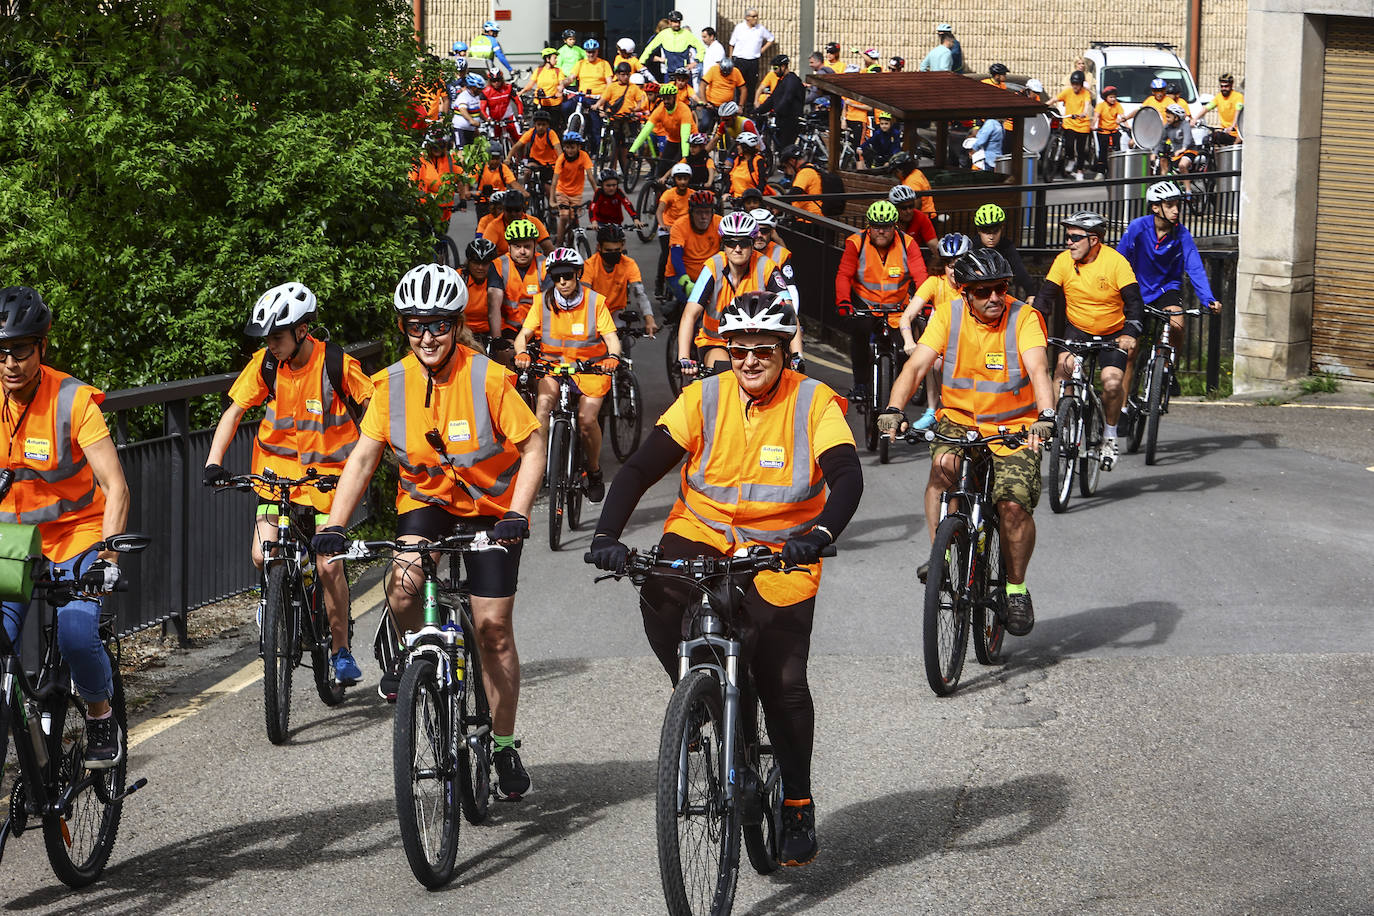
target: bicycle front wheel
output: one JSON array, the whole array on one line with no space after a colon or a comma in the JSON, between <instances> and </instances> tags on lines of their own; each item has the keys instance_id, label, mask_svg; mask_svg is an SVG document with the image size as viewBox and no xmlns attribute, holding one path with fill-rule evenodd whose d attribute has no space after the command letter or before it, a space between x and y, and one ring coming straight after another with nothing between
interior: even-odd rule
<instances>
[{"instance_id":1,"label":"bicycle front wheel","mask_svg":"<svg viewBox=\"0 0 1374 916\"><path fill-rule=\"evenodd\" d=\"M584 261L589 260L593 254L593 250L587 235L585 232L578 232L574 234L575 247L581 255Z\"/></svg>"},{"instance_id":2,"label":"bicycle front wheel","mask_svg":"<svg viewBox=\"0 0 1374 916\"><path fill-rule=\"evenodd\" d=\"M676 686L668 706L661 735L657 773L656 806L657 844L661 879L669 916L700 916L730 913L738 875L740 832L738 809L732 804L723 775L732 764L724 759L724 728L721 690L712 673L695 670Z\"/></svg>"},{"instance_id":3,"label":"bicycle front wheel","mask_svg":"<svg viewBox=\"0 0 1374 916\"><path fill-rule=\"evenodd\" d=\"M923 644L925 669L929 685L937 696L946 696L954 691L960 678L966 649L969 623L969 595L968 566L971 555L969 534L964 519L958 516L949 516L939 524L933 544L925 589L923 624Z\"/></svg>"},{"instance_id":4,"label":"bicycle front wheel","mask_svg":"<svg viewBox=\"0 0 1374 916\"><path fill-rule=\"evenodd\" d=\"M431 658L421 657L410 660L398 690L394 724L393 757L396 804L403 847L413 874L426 888L435 889L448 883L453 875L460 832L459 803L454 763L449 752L453 724L449 711L449 701L439 684L436 664Z\"/></svg>"},{"instance_id":5,"label":"bicycle front wheel","mask_svg":"<svg viewBox=\"0 0 1374 916\"><path fill-rule=\"evenodd\" d=\"M646 244L654 240L657 234L657 223L656 212L658 201L651 172L646 175L637 195L636 207L643 224L635 230L641 242ZM632 156L635 161L642 162L637 156Z\"/></svg>"},{"instance_id":6,"label":"bicycle front wheel","mask_svg":"<svg viewBox=\"0 0 1374 916\"><path fill-rule=\"evenodd\" d=\"M294 654L294 643L297 637L287 589L287 569L285 563L277 562L270 567L267 578L262 624L264 677L264 706L267 735L271 743L280 745L287 740L288 733Z\"/></svg>"},{"instance_id":7,"label":"bicycle front wheel","mask_svg":"<svg viewBox=\"0 0 1374 916\"><path fill-rule=\"evenodd\" d=\"M629 153L627 149L624 154L624 183L626 192L634 192L637 188L644 169L644 159L639 153ZM641 218L647 218L646 214L640 210ZM625 148L622 142L621 149Z\"/></svg>"},{"instance_id":8,"label":"bicycle front wheel","mask_svg":"<svg viewBox=\"0 0 1374 916\"><path fill-rule=\"evenodd\" d=\"M991 665L1000 663L1005 633L1004 625L1005 605L1005 576L1001 554L999 526L990 523L986 546L979 578L981 595L977 599L972 621L975 655L980 664Z\"/></svg>"},{"instance_id":9,"label":"bicycle front wheel","mask_svg":"<svg viewBox=\"0 0 1374 916\"><path fill-rule=\"evenodd\" d=\"M552 427L548 467L549 471L548 490L549 495L548 526L549 545L552 550L560 550L566 491L567 454L570 447L568 425L562 421L556 421Z\"/></svg>"},{"instance_id":10,"label":"bicycle front wheel","mask_svg":"<svg viewBox=\"0 0 1374 916\"><path fill-rule=\"evenodd\" d=\"M578 531L582 521L582 511L585 492L584 488L585 476L585 463L580 428L572 428L570 439L571 447L568 462L569 469L566 479L568 489L566 502L568 527L570 531Z\"/></svg>"},{"instance_id":11,"label":"bicycle front wheel","mask_svg":"<svg viewBox=\"0 0 1374 916\"><path fill-rule=\"evenodd\" d=\"M891 390L893 379L893 361L889 355L883 354L876 361L876 376L875 380L876 404L885 406L890 399ZM877 438L878 459L880 464L889 464L891 439L880 434ZM872 422L876 430L877 409L875 410Z\"/></svg>"},{"instance_id":12,"label":"bicycle front wheel","mask_svg":"<svg viewBox=\"0 0 1374 916\"><path fill-rule=\"evenodd\" d=\"M74 691L66 698L66 709L54 717L54 725L62 724L49 740L50 767L54 768L53 783L58 795L65 794L73 786L89 779L84 788L72 797L65 813L46 816L43 821L43 835L48 858L56 876L73 889L88 886L99 878L111 854L121 819L122 801L112 801L124 791L127 772L127 726L124 691L118 667L111 657L113 682L112 709L121 732L120 760L114 767L100 771L87 771L83 761L85 750L85 704Z\"/></svg>"},{"instance_id":13,"label":"bicycle front wheel","mask_svg":"<svg viewBox=\"0 0 1374 916\"><path fill-rule=\"evenodd\" d=\"M1072 493L1073 480L1078 449L1078 426L1079 404L1076 399L1067 396L1060 399L1057 406L1053 440L1050 449L1050 504L1054 513L1062 513L1067 510Z\"/></svg>"},{"instance_id":14,"label":"bicycle front wheel","mask_svg":"<svg viewBox=\"0 0 1374 916\"><path fill-rule=\"evenodd\" d=\"M1147 415L1145 426L1145 463L1152 467L1156 461L1156 453L1160 418L1163 412L1164 401L1170 384L1170 366L1163 355L1156 357L1151 366L1152 386L1148 394Z\"/></svg>"},{"instance_id":15,"label":"bicycle front wheel","mask_svg":"<svg viewBox=\"0 0 1374 916\"><path fill-rule=\"evenodd\" d=\"M1099 484L1102 470L1101 459L1105 431L1103 415L1100 407L1091 407L1087 412L1084 423L1084 441L1083 456L1079 460L1078 474L1080 494L1086 498L1095 494Z\"/></svg>"},{"instance_id":16,"label":"bicycle front wheel","mask_svg":"<svg viewBox=\"0 0 1374 916\"><path fill-rule=\"evenodd\" d=\"M315 609L311 616L315 621L309 629L314 630L317 626L322 632L318 633L312 632L306 635L311 641L310 652L313 678L318 696L327 707L338 706L343 700L346 688L336 679L330 660L332 641L327 614L324 604L323 588L318 583L307 593L307 600L313 603Z\"/></svg>"},{"instance_id":17,"label":"bicycle front wheel","mask_svg":"<svg viewBox=\"0 0 1374 916\"><path fill-rule=\"evenodd\" d=\"M684 381L681 366L679 362L677 344L677 325L668 325L659 336L665 337L665 368L670 388L675 399L681 392Z\"/></svg>"},{"instance_id":18,"label":"bicycle front wheel","mask_svg":"<svg viewBox=\"0 0 1374 916\"><path fill-rule=\"evenodd\" d=\"M641 387L636 375L631 371L623 371L615 376L615 408L610 417L611 444L616 457L624 463L635 451L641 442L643 419L642 411L643 399Z\"/></svg>"}]
</instances>

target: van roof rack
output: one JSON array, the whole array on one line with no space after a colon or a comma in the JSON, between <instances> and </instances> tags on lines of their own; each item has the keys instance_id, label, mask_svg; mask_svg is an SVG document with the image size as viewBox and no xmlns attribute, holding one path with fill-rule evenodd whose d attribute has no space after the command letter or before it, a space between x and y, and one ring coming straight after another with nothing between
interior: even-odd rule
<instances>
[{"instance_id":1,"label":"van roof rack","mask_svg":"<svg viewBox=\"0 0 1374 916\"><path fill-rule=\"evenodd\" d=\"M1089 46L1095 49L1100 49L1108 47L1146 47L1173 51L1177 49L1177 45L1173 44L1158 42L1116 41L1092 41Z\"/></svg>"}]
</instances>

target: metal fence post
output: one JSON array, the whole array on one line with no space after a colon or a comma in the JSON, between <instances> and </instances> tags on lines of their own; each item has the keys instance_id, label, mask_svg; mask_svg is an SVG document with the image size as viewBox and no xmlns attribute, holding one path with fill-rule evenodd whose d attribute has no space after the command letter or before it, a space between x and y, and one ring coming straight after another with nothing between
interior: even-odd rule
<instances>
[{"instance_id":1,"label":"metal fence post","mask_svg":"<svg viewBox=\"0 0 1374 916\"><path fill-rule=\"evenodd\" d=\"M188 437L190 432L189 398L167 403L165 410L167 432L175 441L170 471L172 501L170 542L167 546L171 564L171 591L176 597L176 611L163 626L164 637L169 622L174 629L180 646L184 648L190 645L186 620L186 609L189 603L189 559L190 521L189 517L190 445Z\"/></svg>"}]
</instances>

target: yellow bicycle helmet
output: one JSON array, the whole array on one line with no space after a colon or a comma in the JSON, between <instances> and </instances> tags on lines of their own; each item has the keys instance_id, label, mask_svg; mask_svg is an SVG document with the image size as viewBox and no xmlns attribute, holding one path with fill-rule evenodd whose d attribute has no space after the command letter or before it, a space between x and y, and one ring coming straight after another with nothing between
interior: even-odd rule
<instances>
[{"instance_id":1,"label":"yellow bicycle helmet","mask_svg":"<svg viewBox=\"0 0 1374 916\"><path fill-rule=\"evenodd\" d=\"M866 215L867 222L871 225L891 225L896 223L899 217L897 209L889 200L880 200L873 203L868 209Z\"/></svg>"},{"instance_id":2,"label":"yellow bicycle helmet","mask_svg":"<svg viewBox=\"0 0 1374 916\"><path fill-rule=\"evenodd\" d=\"M1006 212L998 205L990 203L980 206L975 214L974 223L975 227L991 227L1001 225L1006 222Z\"/></svg>"},{"instance_id":3,"label":"yellow bicycle helmet","mask_svg":"<svg viewBox=\"0 0 1374 916\"><path fill-rule=\"evenodd\" d=\"M536 240L538 236L538 230L534 223L526 219L516 219L508 225L505 232L505 237L508 242L527 240Z\"/></svg>"},{"instance_id":4,"label":"yellow bicycle helmet","mask_svg":"<svg viewBox=\"0 0 1374 916\"><path fill-rule=\"evenodd\" d=\"M675 84L671 82L666 82L660 85L658 92L660 96L674 96L679 93Z\"/></svg>"}]
</instances>

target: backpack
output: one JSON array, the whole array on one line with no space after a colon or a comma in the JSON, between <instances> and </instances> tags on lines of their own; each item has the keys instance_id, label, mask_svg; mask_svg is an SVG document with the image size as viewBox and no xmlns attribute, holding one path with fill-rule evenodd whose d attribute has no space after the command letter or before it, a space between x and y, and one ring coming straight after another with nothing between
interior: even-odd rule
<instances>
[{"instance_id":1,"label":"backpack","mask_svg":"<svg viewBox=\"0 0 1374 916\"><path fill-rule=\"evenodd\" d=\"M811 162L803 167L814 169L817 173L821 182L821 193L826 195L839 194L844 194L846 189L842 178L837 173L823 170ZM822 215L832 218L836 218L845 214L846 202L841 199L832 199L820 202Z\"/></svg>"},{"instance_id":2,"label":"backpack","mask_svg":"<svg viewBox=\"0 0 1374 916\"><path fill-rule=\"evenodd\" d=\"M344 349L333 341L323 341L326 374L332 390L342 399L349 417L356 425L360 420L362 412L360 403L352 398L343 385L344 373ZM278 363L269 351L265 355L261 367L261 376L268 390L270 399L275 397L275 385Z\"/></svg>"}]
</instances>

